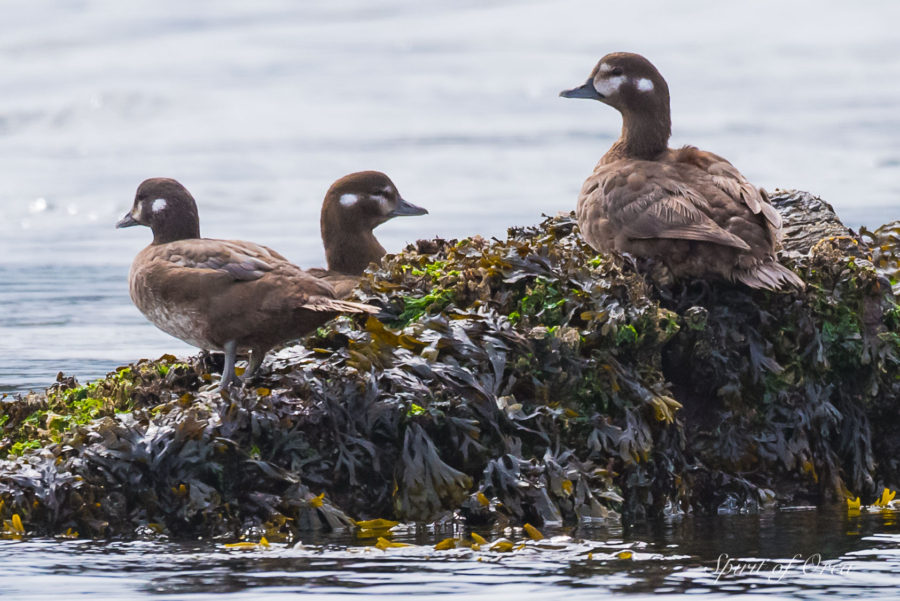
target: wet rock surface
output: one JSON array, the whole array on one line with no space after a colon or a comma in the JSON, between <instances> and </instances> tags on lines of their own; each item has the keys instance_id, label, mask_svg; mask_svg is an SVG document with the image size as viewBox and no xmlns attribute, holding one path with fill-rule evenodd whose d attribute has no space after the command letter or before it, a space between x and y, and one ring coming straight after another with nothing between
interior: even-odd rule
<instances>
[{"instance_id":1,"label":"wet rock surface","mask_svg":"<svg viewBox=\"0 0 900 601\"><path fill-rule=\"evenodd\" d=\"M805 191L777 189L770 197L771 202L779 211L783 218L783 234L782 245L785 252L808 253L815 244L825 238L846 236L855 238L855 233L842 223L829 203Z\"/></svg>"},{"instance_id":2,"label":"wet rock surface","mask_svg":"<svg viewBox=\"0 0 900 601\"><path fill-rule=\"evenodd\" d=\"M784 261L808 283L805 292L770 293L719 282L692 281L659 288L628 258L598 255L581 241L572 214L549 218L536 227L510 229L507 240L420 240L364 276L355 298L384 308L377 317L335 320L302 342L272 356L255 382L218 394L215 357L201 356L181 362L170 356L129 366L85 386L63 376L47 392L5 401L0 408L0 520L19 515L29 533L92 536L240 537L265 534L270 540L290 540L304 530L353 527L353 519L386 518L421 522L456 518L470 525L549 524L652 517L668 513L752 510L768 503L826 503L861 494L864 499L900 483L900 314L891 291L898 242L895 224L859 236L840 225L826 203L800 192L774 194L773 202L786 213Z\"/></svg>"}]
</instances>

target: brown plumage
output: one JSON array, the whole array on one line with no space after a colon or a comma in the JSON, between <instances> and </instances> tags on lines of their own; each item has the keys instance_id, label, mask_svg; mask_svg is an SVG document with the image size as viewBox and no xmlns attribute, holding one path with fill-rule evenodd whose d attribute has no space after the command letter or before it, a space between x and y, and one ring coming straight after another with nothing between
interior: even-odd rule
<instances>
[{"instance_id":1,"label":"brown plumage","mask_svg":"<svg viewBox=\"0 0 900 601\"><path fill-rule=\"evenodd\" d=\"M336 181L326 193L321 212L320 228L328 266L327 270L314 269L309 272L322 278L334 286L338 298L345 298L356 286L362 274L370 263L378 263L386 252L373 233L374 228L395 217L423 215L429 213L426 209L413 205L402 198L393 182L383 173L375 171L364 171L347 175Z\"/></svg>"},{"instance_id":2,"label":"brown plumage","mask_svg":"<svg viewBox=\"0 0 900 601\"><path fill-rule=\"evenodd\" d=\"M781 230L781 217L769 202L765 191L752 186L733 165L718 155L689 146L679 149L667 148L671 130L668 85L648 59L633 53L612 53L601 59L584 85L560 93L562 97L596 99L617 109L623 116L623 132L585 182L578 200L577 217L582 235L591 246L600 251L618 250L639 256L659 258L675 277L701 277L718 276L753 287L774 290L787 286L805 287L799 276L778 263L775 255Z\"/></svg>"},{"instance_id":3,"label":"brown plumage","mask_svg":"<svg viewBox=\"0 0 900 601\"><path fill-rule=\"evenodd\" d=\"M197 209L193 196L179 183L173 179L155 178L144 181L138 188L132 209L115 227L150 226L154 236L153 242L136 256L132 264L129 279L131 298L140 311L161 330L202 349L225 351L226 361L221 384L223 388L236 379L233 370L236 354L251 353L248 374L252 374L271 347L301 337L340 313L378 312L376 307L339 300L332 286L295 266L278 253L264 246L244 241L200 238Z\"/></svg>"}]
</instances>

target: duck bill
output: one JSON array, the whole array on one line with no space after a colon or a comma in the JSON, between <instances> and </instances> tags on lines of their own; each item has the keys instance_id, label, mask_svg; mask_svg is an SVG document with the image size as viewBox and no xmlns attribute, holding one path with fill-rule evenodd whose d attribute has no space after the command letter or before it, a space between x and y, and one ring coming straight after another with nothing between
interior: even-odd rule
<instances>
[{"instance_id":1,"label":"duck bill","mask_svg":"<svg viewBox=\"0 0 900 601\"><path fill-rule=\"evenodd\" d=\"M129 212L121 219L115 225L116 229L130 227L140 225L140 223L134 219L131 213Z\"/></svg>"},{"instance_id":2,"label":"duck bill","mask_svg":"<svg viewBox=\"0 0 900 601\"><path fill-rule=\"evenodd\" d=\"M559 93L559 97L570 98L581 98L599 100L603 100L605 97L594 88L592 79L588 79L583 85L569 90L564 90Z\"/></svg>"},{"instance_id":3,"label":"duck bill","mask_svg":"<svg viewBox=\"0 0 900 601\"><path fill-rule=\"evenodd\" d=\"M395 209L388 213L387 217L410 216L416 216L428 214L428 210L408 202L401 197Z\"/></svg>"}]
</instances>

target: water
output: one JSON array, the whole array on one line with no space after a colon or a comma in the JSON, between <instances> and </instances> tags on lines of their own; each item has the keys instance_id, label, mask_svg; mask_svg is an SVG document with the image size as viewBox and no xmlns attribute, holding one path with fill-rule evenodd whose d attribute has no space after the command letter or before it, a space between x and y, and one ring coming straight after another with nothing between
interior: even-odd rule
<instances>
[{"instance_id":1,"label":"water","mask_svg":"<svg viewBox=\"0 0 900 601\"><path fill-rule=\"evenodd\" d=\"M831 201L850 225L877 224L900 217L900 40L900 4L887 0L867 3L865 9L844 2L762 0L742 7L708 0L612 2L586 0L514 2L362 1L299 3L286 0L121 3L114 0L15 3L5 7L0 32L0 274L0 393L47 387L60 369L87 380L140 357L190 353L192 349L151 327L128 301L126 280L129 261L150 239L146 229L116 231L111 227L129 207L139 181L159 174L181 179L199 201L203 235L249 239L270 245L306 267L325 263L318 235L318 208L329 183L347 172L371 168L389 172L406 198L431 209L428 217L393 220L377 231L388 250L425 236L503 235L509 225L536 223L541 214L571 209L582 181L619 131L619 115L601 104L557 98L558 91L582 82L601 54L624 48L644 53L659 66L673 90L674 145L691 143L729 157L754 183L808 189Z\"/></svg>"},{"instance_id":2,"label":"water","mask_svg":"<svg viewBox=\"0 0 900 601\"><path fill-rule=\"evenodd\" d=\"M303 266L324 264L318 233L318 204L331 181L353 170L380 169L390 174L405 197L431 210L430 217L390 221L377 231L385 247L393 250L418 237L502 236L508 225L536 223L540 214L572 209L580 184L619 131L619 117L600 104L559 99L557 91L581 83L601 54L618 49L644 53L663 71L673 93L674 145L690 143L726 156L759 186L809 189L832 203L850 226L900 219L900 3L889 0L866 2L760 0L742 5L705 0L444 2L421 0L303 2L218 0L134 2L75 0L7 3L0 26L0 385L0 394L45 388L61 370L87 381L135 359L193 350L150 326L129 302L126 283L129 260L150 240L147 230L113 230L141 180L151 176L177 177L198 198L204 236L249 239L272 246ZM493 596L592 598L605 591L659 597L687 590L712 597L761 591L786 598L892 598L898 586L898 531L892 514L864 515L855 523L809 512L683 520L654 530L581 534L592 541L499 558L400 549L381 554L321 540L304 552L279 548L242 555L205 544L0 541L0 596L44 599L57 591L111 598L210 596L222 590L234 598L281 597L297 591L423 595L430 591L474 598ZM754 575L711 582L710 572L722 551L738 558L783 561L800 552L854 565L849 576L789 574L781 584ZM603 546L639 549L633 563L585 560L587 550Z\"/></svg>"},{"instance_id":3,"label":"water","mask_svg":"<svg viewBox=\"0 0 900 601\"><path fill-rule=\"evenodd\" d=\"M444 534L397 535L394 540L415 546L382 550L338 537L304 541L300 549L274 544L267 549L234 550L210 543L48 541L0 541L0 596L23 600L51 598L51 591L65 590L69 598L90 594L92 598L127 599L149 596L159 599L282 599L301 593L358 598L362 594L413 599L431 598L500 599L542 599L592 600L608 593L640 599L663 599L690 592L708 599L768 596L781 599L896 599L900 585L900 533L895 510L848 516L845 511L798 509L751 515L687 518L626 529L612 527L556 536L511 553L467 550L434 551L432 547ZM621 551L631 551L632 559L618 559Z\"/></svg>"}]
</instances>

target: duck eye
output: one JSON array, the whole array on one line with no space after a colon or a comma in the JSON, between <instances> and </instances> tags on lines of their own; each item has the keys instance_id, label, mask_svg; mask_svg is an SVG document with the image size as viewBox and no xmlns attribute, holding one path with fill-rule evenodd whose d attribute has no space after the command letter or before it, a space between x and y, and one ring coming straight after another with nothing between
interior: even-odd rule
<instances>
[{"instance_id":1,"label":"duck eye","mask_svg":"<svg viewBox=\"0 0 900 601\"><path fill-rule=\"evenodd\" d=\"M624 72L622 68L620 67L615 67L609 72L614 76L619 76L623 74Z\"/></svg>"}]
</instances>

